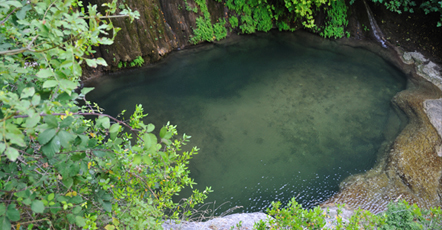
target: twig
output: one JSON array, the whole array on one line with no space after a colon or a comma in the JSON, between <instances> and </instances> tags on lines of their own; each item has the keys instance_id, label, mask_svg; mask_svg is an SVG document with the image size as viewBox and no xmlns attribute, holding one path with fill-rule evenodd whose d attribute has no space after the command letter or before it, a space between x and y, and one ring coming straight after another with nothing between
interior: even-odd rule
<instances>
[{"instance_id":1,"label":"twig","mask_svg":"<svg viewBox=\"0 0 442 230\"><path fill-rule=\"evenodd\" d=\"M141 130L138 130L133 128L129 125L124 122L117 119L109 115L105 114L97 113L93 113L95 112L89 113L78 112L76 113L68 113L70 114L64 113L54 113L50 114L42 113L38 114L41 116L47 116L51 115L58 116L77 115L86 116L103 116L107 117L112 120L126 127L138 137L137 132ZM13 116L13 118L27 118L30 116L28 115L15 115L17 116ZM12 118L11 116L8 118Z\"/></svg>"},{"instance_id":2,"label":"twig","mask_svg":"<svg viewBox=\"0 0 442 230\"><path fill-rule=\"evenodd\" d=\"M21 8L15 8L12 12L7 15L5 19L0 22L1 25L3 25L13 13L19 9Z\"/></svg>"},{"instance_id":3,"label":"twig","mask_svg":"<svg viewBox=\"0 0 442 230\"><path fill-rule=\"evenodd\" d=\"M91 16L83 17L78 17L81 19L97 19L95 18L102 19L114 18L129 17L129 15L111 15L109 16L97 16L99 17L95 16L96 17Z\"/></svg>"}]
</instances>

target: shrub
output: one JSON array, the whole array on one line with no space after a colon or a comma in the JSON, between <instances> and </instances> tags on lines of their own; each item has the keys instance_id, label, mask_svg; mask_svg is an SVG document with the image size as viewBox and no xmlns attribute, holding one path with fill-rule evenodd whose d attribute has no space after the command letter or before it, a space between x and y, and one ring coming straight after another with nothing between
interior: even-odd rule
<instances>
[{"instance_id":1,"label":"shrub","mask_svg":"<svg viewBox=\"0 0 442 230\"><path fill-rule=\"evenodd\" d=\"M2 58L0 65L1 78L0 87L0 225L2 230L11 228L46 229L70 229L74 228L107 229L159 228L164 218L176 218L184 213L176 211L166 215L167 210L179 210L179 205L188 209L203 201L210 189L203 192L196 191L183 203L174 203L171 198L184 187L193 185L187 166L189 160L199 150L195 147L188 151L183 151L182 147L188 143L190 137L185 134L179 137L175 126L168 124L159 129L159 133L154 133L155 126L143 122L146 116L141 105L136 106L134 113L128 117L113 117L103 113L99 106L87 101L86 96L91 88L80 89L79 79L82 73L81 63L85 63L91 67L107 64L102 58L93 58L92 45L110 45L119 29L114 27L110 21L110 17L124 17L137 18L139 14L128 9L121 10L120 16L113 15L116 11L116 2L102 4L107 10L102 15L94 4L83 8L81 0L57 0L23 1L9 0L0 2L0 16L3 20L0 29L0 54ZM141 65L143 60L140 56L135 64Z\"/></svg>"},{"instance_id":2,"label":"shrub","mask_svg":"<svg viewBox=\"0 0 442 230\"><path fill-rule=\"evenodd\" d=\"M376 215L368 211L359 209L355 210L353 214L346 223L341 216L343 206L338 205L337 215L334 219L334 229L382 229L386 230L401 229L442 229L442 211L440 207L428 210L419 208L415 205L409 205L405 200L398 202L390 202L386 211L380 214ZM311 209L304 209L293 198L286 207L281 208L281 202L272 202L272 208L267 210L268 214L273 217L267 220L256 223L254 227L259 230L268 229L320 229L324 227L326 223L326 218L330 218L328 210L324 210L318 207Z\"/></svg>"}]
</instances>

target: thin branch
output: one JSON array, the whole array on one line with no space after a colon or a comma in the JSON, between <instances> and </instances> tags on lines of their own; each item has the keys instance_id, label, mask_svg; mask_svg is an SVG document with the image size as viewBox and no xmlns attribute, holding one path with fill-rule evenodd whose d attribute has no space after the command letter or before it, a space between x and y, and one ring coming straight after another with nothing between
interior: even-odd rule
<instances>
[{"instance_id":1,"label":"thin branch","mask_svg":"<svg viewBox=\"0 0 442 230\"><path fill-rule=\"evenodd\" d=\"M133 128L129 125L122 121L118 120L118 119L106 114L96 113L88 113L79 112L75 113L68 113L70 114L64 113L55 113L49 114L41 113L38 115L42 116L46 116L50 115L59 116L75 115L90 116L103 116L107 117L112 120L126 127L138 137L137 132L141 130L138 130ZM13 118L26 118L30 116L28 115L15 115L17 116L13 116Z\"/></svg>"},{"instance_id":2,"label":"thin branch","mask_svg":"<svg viewBox=\"0 0 442 230\"><path fill-rule=\"evenodd\" d=\"M15 8L12 12L7 15L5 19L0 22L1 25L3 25L13 13L19 9L21 8Z\"/></svg>"},{"instance_id":3,"label":"thin branch","mask_svg":"<svg viewBox=\"0 0 442 230\"><path fill-rule=\"evenodd\" d=\"M88 149L86 150L77 150L65 152L59 152L62 154L66 154L78 152L82 152L93 151L100 151L109 152L113 152L113 150L107 149L91 149L93 150Z\"/></svg>"},{"instance_id":4,"label":"thin branch","mask_svg":"<svg viewBox=\"0 0 442 230\"><path fill-rule=\"evenodd\" d=\"M128 15L112 15L108 16L97 16L99 17L94 16L80 17L78 18L83 19L98 19L96 18L101 19L115 18L130 17L129 15Z\"/></svg>"}]
</instances>

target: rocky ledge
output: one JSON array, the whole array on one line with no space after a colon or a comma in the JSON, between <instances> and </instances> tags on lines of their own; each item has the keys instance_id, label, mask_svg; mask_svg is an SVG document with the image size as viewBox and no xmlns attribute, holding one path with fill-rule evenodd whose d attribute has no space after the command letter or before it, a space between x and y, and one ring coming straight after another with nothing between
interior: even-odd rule
<instances>
[{"instance_id":1,"label":"rocky ledge","mask_svg":"<svg viewBox=\"0 0 442 230\"><path fill-rule=\"evenodd\" d=\"M170 229L177 230L175 229L184 230L220 230L241 229L253 229L254 224L261 220L265 221L272 218L271 216L265 214L260 212L250 213L234 214L223 217L217 217L205 222L181 221L182 222L167 221L161 226L166 230ZM323 228L328 229L334 227L338 223L336 218L338 214L336 206L333 205L323 206L322 208L326 217L326 224ZM342 208L341 211L343 211L339 214L343 222L349 222L350 218L353 213L353 209Z\"/></svg>"},{"instance_id":2,"label":"rocky ledge","mask_svg":"<svg viewBox=\"0 0 442 230\"><path fill-rule=\"evenodd\" d=\"M398 93L392 100L393 107L400 113L405 114L408 119L408 123L393 142L383 144L384 148L380 150L380 156L376 166L368 172L358 175L351 176L341 183L340 192L324 203L344 203L354 208L359 207L377 213L385 210L389 201L394 200L400 197L423 208L442 206L442 148L441 144L442 130L442 83L441 68L417 52L408 52L395 48L398 54L397 60L392 60L399 68L404 69L408 76L407 89Z\"/></svg>"}]
</instances>

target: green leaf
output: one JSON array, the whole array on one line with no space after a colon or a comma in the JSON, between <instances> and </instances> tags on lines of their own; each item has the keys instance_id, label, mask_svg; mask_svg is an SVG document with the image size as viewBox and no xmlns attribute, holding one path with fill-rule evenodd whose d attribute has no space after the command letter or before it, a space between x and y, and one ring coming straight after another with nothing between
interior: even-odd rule
<instances>
[{"instance_id":1,"label":"green leaf","mask_svg":"<svg viewBox=\"0 0 442 230\"><path fill-rule=\"evenodd\" d=\"M72 185L73 183L73 179L70 177L66 177L62 179L63 184L69 189Z\"/></svg>"},{"instance_id":2,"label":"green leaf","mask_svg":"<svg viewBox=\"0 0 442 230\"><path fill-rule=\"evenodd\" d=\"M97 66L97 61L94 59L90 59L84 58L84 59L89 67L96 68Z\"/></svg>"},{"instance_id":3,"label":"green leaf","mask_svg":"<svg viewBox=\"0 0 442 230\"><path fill-rule=\"evenodd\" d=\"M59 152L61 147L61 143L59 137L57 136L55 136L50 142L42 147L42 150L45 155L49 158L52 158L55 154Z\"/></svg>"},{"instance_id":4,"label":"green leaf","mask_svg":"<svg viewBox=\"0 0 442 230\"><path fill-rule=\"evenodd\" d=\"M83 153L80 153L72 155L71 160L74 161L78 161L86 157L86 153L85 152L81 152Z\"/></svg>"},{"instance_id":5,"label":"green leaf","mask_svg":"<svg viewBox=\"0 0 442 230\"><path fill-rule=\"evenodd\" d=\"M60 123L60 128L64 128L70 126L74 120L75 119L71 116L68 116L64 118Z\"/></svg>"},{"instance_id":6,"label":"green leaf","mask_svg":"<svg viewBox=\"0 0 442 230\"><path fill-rule=\"evenodd\" d=\"M7 209L6 215L9 219L11 221L16 221L20 220L20 215L19 211L15 208L15 205L11 204L10 204Z\"/></svg>"},{"instance_id":7,"label":"green leaf","mask_svg":"<svg viewBox=\"0 0 442 230\"><path fill-rule=\"evenodd\" d=\"M167 132L167 129L164 125L161 129L159 134L160 138L164 138L164 136L165 136Z\"/></svg>"},{"instance_id":8,"label":"green leaf","mask_svg":"<svg viewBox=\"0 0 442 230\"><path fill-rule=\"evenodd\" d=\"M56 117L52 115L49 115L44 117L44 121L48 124L50 128L58 128L58 122Z\"/></svg>"},{"instance_id":9,"label":"green leaf","mask_svg":"<svg viewBox=\"0 0 442 230\"><path fill-rule=\"evenodd\" d=\"M109 133L115 133L119 131L120 127L121 126L117 123L116 123L112 125L109 130Z\"/></svg>"},{"instance_id":10,"label":"green leaf","mask_svg":"<svg viewBox=\"0 0 442 230\"><path fill-rule=\"evenodd\" d=\"M78 204L82 203L83 201L82 197L78 195L73 197L69 200L69 203Z\"/></svg>"},{"instance_id":11,"label":"green leaf","mask_svg":"<svg viewBox=\"0 0 442 230\"><path fill-rule=\"evenodd\" d=\"M133 160L133 164L137 165L141 163L141 159L142 160L140 155L135 155Z\"/></svg>"},{"instance_id":12,"label":"green leaf","mask_svg":"<svg viewBox=\"0 0 442 230\"><path fill-rule=\"evenodd\" d=\"M6 145L5 144L0 142L0 155L3 153L6 148Z\"/></svg>"},{"instance_id":13,"label":"green leaf","mask_svg":"<svg viewBox=\"0 0 442 230\"><path fill-rule=\"evenodd\" d=\"M42 87L45 88L49 88L59 85L59 83L55 80L48 80L44 82Z\"/></svg>"},{"instance_id":14,"label":"green leaf","mask_svg":"<svg viewBox=\"0 0 442 230\"><path fill-rule=\"evenodd\" d=\"M94 89L94 87L85 87L81 90L81 94L84 95L85 95Z\"/></svg>"},{"instance_id":15,"label":"green leaf","mask_svg":"<svg viewBox=\"0 0 442 230\"><path fill-rule=\"evenodd\" d=\"M60 87L66 91L70 96L71 91L75 89L76 87L77 89L77 82L72 81L65 79L61 79L59 82Z\"/></svg>"},{"instance_id":16,"label":"green leaf","mask_svg":"<svg viewBox=\"0 0 442 230\"><path fill-rule=\"evenodd\" d=\"M82 227L86 225L85 219L84 218L80 216L76 216L76 220L75 222L77 226Z\"/></svg>"},{"instance_id":17,"label":"green leaf","mask_svg":"<svg viewBox=\"0 0 442 230\"><path fill-rule=\"evenodd\" d=\"M157 142L158 142L157 138L154 134L150 133L150 135L149 135L151 139L151 143L152 143L150 150L152 151L156 151L157 149Z\"/></svg>"},{"instance_id":18,"label":"green leaf","mask_svg":"<svg viewBox=\"0 0 442 230\"><path fill-rule=\"evenodd\" d=\"M151 165L152 163L151 157L148 156L148 154L144 155L142 158L143 162L147 165Z\"/></svg>"},{"instance_id":19,"label":"green leaf","mask_svg":"<svg viewBox=\"0 0 442 230\"><path fill-rule=\"evenodd\" d=\"M80 206L75 206L77 207L73 208L72 213L75 214L79 214L81 211L82 210Z\"/></svg>"},{"instance_id":20,"label":"green leaf","mask_svg":"<svg viewBox=\"0 0 442 230\"><path fill-rule=\"evenodd\" d=\"M100 120L100 122L101 126L105 129L109 129L110 127L110 122L109 117L101 116L100 117L98 120Z\"/></svg>"},{"instance_id":21,"label":"green leaf","mask_svg":"<svg viewBox=\"0 0 442 230\"><path fill-rule=\"evenodd\" d=\"M161 139L162 142L169 146L170 145L172 144L172 141L168 139L162 138L164 139Z\"/></svg>"},{"instance_id":22,"label":"green leaf","mask_svg":"<svg viewBox=\"0 0 442 230\"><path fill-rule=\"evenodd\" d=\"M59 138L61 144L64 148L68 148L72 145L71 144L75 138L75 136L67 131L61 130L57 135Z\"/></svg>"},{"instance_id":23,"label":"green leaf","mask_svg":"<svg viewBox=\"0 0 442 230\"><path fill-rule=\"evenodd\" d=\"M48 201L50 201L54 199L55 195L56 194L52 193L48 195Z\"/></svg>"},{"instance_id":24,"label":"green leaf","mask_svg":"<svg viewBox=\"0 0 442 230\"><path fill-rule=\"evenodd\" d=\"M104 210L108 212L112 212L112 203L110 202L103 202L102 205Z\"/></svg>"},{"instance_id":25,"label":"green leaf","mask_svg":"<svg viewBox=\"0 0 442 230\"><path fill-rule=\"evenodd\" d=\"M0 230L10 230L11 228L11 224L7 217L5 216L0 216Z\"/></svg>"},{"instance_id":26,"label":"green leaf","mask_svg":"<svg viewBox=\"0 0 442 230\"><path fill-rule=\"evenodd\" d=\"M31 116L30 114L29 116L26 120L25 127L30 128L35 127L38 123L40 120L40 115L33 112L31 112ZM29 110L32 111L33 111L34 110Z\"/></svg>"},{"instance_id":27,"label":"green leaf","mask_svg":"<svg viewBox=\"0 0 442 230\"><path fill-rule=\"evenodd\" d=\"M93 139L89 139L87 145L89 148L92 148L96 146L97 144L97 139L95 138L91 138Z\"/></svg>"},{"instance_id":28,"label":"green leaf","mask_svg":"<svg viewBox=\"0 0 442 230\"><path fill-rule=\"evenodd\" d=\"M28 11L33 8L31 6L29 3L28 5L26 5L16 13L16 17L21 20L25 19L26 13Z\"/></svg>"},{"instance_id":29,"label":"green leaf","mask_svg":"<svg viewBox=\"0 0 442 230\"><path fill-rule=\"evenodd\" d=\"M42 201L38 200L34 200L31 205L31 208L34 213L43 213L45 208L45 207Z\"/></svg>"},{"instance_id":30,"label":"green leaf","mask_svg":"<svg viewBox=\"0 0 442 230\"><path fill-rule=\"evenodd\" d=\"M102 151L93 151L94 155L98 157L102 157L106 156L106 152Z\"/></svg>"},{"instance_id":31,"label":"green leaf","mask_svg":"<svg viewBox=\"0 0 442 230\"><path fill-rule=\"evenodd\" d=\"M54 129L48 129L39 134L38 138L38 142L42 145L44 145L48 143L55 135L56 134L56 130Z\"/></svg>"},{"instance_id":32,"label":"green leaf","mask_svg":"<svg viewBox=\"0 0 442 230\"><path fill-rule=\"evenodd\" d=\"M20 191L15 193L16 196L19 197L25 198L26 197L30 197L31 193L30 190L26 189L27 190Z\"/></svg>"},{"instance_id":33,"label":"green leaf","mask_svg":"<svg viewBox=\"0 0 442 230\"><path fill-rule=\"evenodd\" d=\"M119 130L121 126L118 124L116 123L112 125L109 130L110 135L110 139L113 140L116 138L119 132Z\"/></svg>"},{"instance_id":34,"label":"green leaf","mask_svg":"<svg viewBox=\"0 0 442 230\"><path fill-rule=\"evenodd\" d=\"M152 143L151 140L150 133L145 133L143 136L144 148L149 149L150 149L150 148L152 144L156 144L157 143Z\"/></svg>"},{"instance_id":35,"label":"green leaf","mask_svg":"<svg viewBox=\"0 0 442 230\"><path fill-rule=\"evenodd\" d=\"M105 60L102 58L100 57L96 59L96 63L100 65L107 66L107 64Z\"/></svg>"},{"instance_id":36,"label":"green leaf","mask_svg":"<svg viewBox=\"0 0 442 230\"><path fill-rule=\"evenodd\" d=\"M147 126L147 130L145 131L149 132L152 132L155 128L156 127L152 124L148 124Z\"/></svg>"},{"instance_id":37,"label":"green leaf","mask_svg":"<svg viewBox=\"0 0 442 230\"><path fill-rule=\"evenodd\" d=\"M5 152L6 155L10 161L14 161L18 158L19 154L18 150L12 147L8 147Z\"/></svg>"},{"instance_id":38,"label":"green leaf","mask_svg":"<svg viewBox=\"0 0 442 230\"><path fill-rule=\"evenodd\" d=\"M34 95L35 91L34 87L31 87L23 89L22 93L21 94L21 98L25 98L30 97Z\"/></svg>"},{"instance_id":39,"label":"green leaf","mask_svg":"<svg viewBox=\"0 0 442 230\"><path fill-rule=\"evenodd\" d=\"M47 78L51 76L53 76L53 72L49 69L40 69L40 70L37 74L36 73L37 77L42 78Z\"/></svg>"},{"instance_id":40,"label":"green leaf","mask_svg":"<svg viewBox=\"0 0 442 230\"><path fill-rule=\"evenodd\" d=\"M0 203L0 216L4 215L6 212L6 207L4 203Z\"/></svg>"},{"instance_id":41,"label":"green leaf","mask_svg":"<svg viewBox=\"0 0 442 230\"><path fill-rule=\"evenodd\" d=\"M74 133L79 134L83 134L87 129L88 128L84 126L80 126L77 130L74 130Z\"/></svg>"},{"instance_id":42,"label":"green leaf","mask_svg":"<svg viewBox=\"0 0 442 230\"><path fill-rule=\"evenodd\" d=\"M69 222L69 223L74 224L76 221L76 216L74 214L70 213L66 216Z\"/></svg>"},{"instance_id":43,"label":"green leaf","mask_svg":"<svg viewBox=\"0 0 442 230\"><path fill-rule=\"evenodd\" d=\"M163 138L168 140L169 139L172 137L173 133L169 131L169 132L166 133Z\"/></svg>"},{"instance_id":44,"label":"green leaf","mask_svg":"<svg viewBox=\"0 0 442 230\"><path fill-rule=\"evenodd\" d=\"M32 105L36 106L37 105L40 103L41 99L40 95L36 94L32 97L32 102L31 100Z\"/></svg>"},{"instance_id":45,"label":"green leaf","mask_svg":"<svg viewBox=\"0 0 442 230\"><path fill-rule=\"evenodd\" d=\"M7 139L9 139L11 144L15 144L19 146L24 147L26 146L26 144L23 139L24 139L24 136L22 132L17 126L17 125L11 123L7 123L5 127L6 127L6 131L5 135ZM4 127L4 122L3 125Z\"/></svg>"},{"instance_id":46,"label":"green leaf","mask_svg":"<svg viewBox=\"0 0 442 230\"><path fill-rule=\"evenodd\" d=\"M23 203L27 205L30 205L31 203L31 199L29 198L27 198L23 200Z\"/></svg>"}]
</instances>

